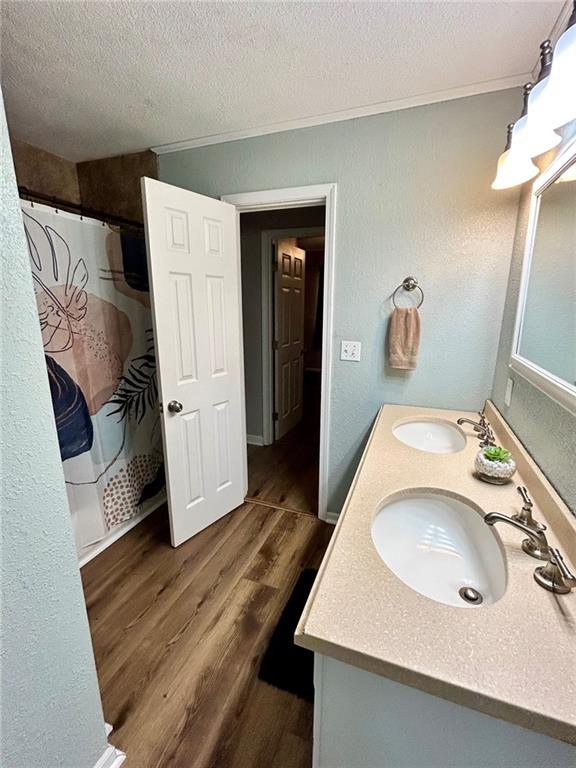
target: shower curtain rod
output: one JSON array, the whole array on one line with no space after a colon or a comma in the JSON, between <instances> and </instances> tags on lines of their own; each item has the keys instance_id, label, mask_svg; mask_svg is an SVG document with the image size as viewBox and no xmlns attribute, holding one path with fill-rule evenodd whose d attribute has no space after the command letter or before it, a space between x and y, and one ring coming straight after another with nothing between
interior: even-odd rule
<instances>
[{"instance_id":1,"label":"shower curtain rod","mask_svg":"<svg viewBox=\"0 0 576 768\"><path fill-rule=\"evenodd\" d=\"M31 202L44 203L59 209L102 221L105 223L109 223L140 230L143 230L143 224L139 222L115 215L111 215L101 210L84 207L83 205L69 202L57 197L35 192L30 190L24 186L19 186L18 191L21 198Z\"/></svg>"}]
</instances>

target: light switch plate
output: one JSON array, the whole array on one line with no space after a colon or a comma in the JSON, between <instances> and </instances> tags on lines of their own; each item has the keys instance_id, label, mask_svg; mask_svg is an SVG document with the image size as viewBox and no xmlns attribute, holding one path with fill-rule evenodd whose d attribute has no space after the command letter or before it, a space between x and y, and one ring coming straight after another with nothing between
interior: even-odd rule
<instances>
[{"instance_id":1,"label":"light switch plate","mask_svg":"<svg viewBox=\"0 0 576 768\"><path fill-rule=\"evenodd\" d=\"M504 402L507 407L511 405L513 386L514 383L512 378L508 378L506 386L506 389L504 398Z\"/></svg>"},{"instance_id":2,"label":"light switch plate","mask_svg":"<svg viewBox=\"0 0 576 768\"><path fill-rule=\"evenodd\" d=\"M341 341L341 348L340 359L344 361L353 361L358 362L361 358L361 342L357 341Z\"/></svg>"}]
</instances>

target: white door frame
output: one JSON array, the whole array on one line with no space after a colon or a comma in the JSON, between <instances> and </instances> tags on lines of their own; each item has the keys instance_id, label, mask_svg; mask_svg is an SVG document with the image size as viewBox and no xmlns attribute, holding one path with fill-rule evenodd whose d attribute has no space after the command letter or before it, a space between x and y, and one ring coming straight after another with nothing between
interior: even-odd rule
<instances>
[{"instance_id":1,"label":"white door frame","mask_svg":"<svg viewBox=\"0 0 576 768\"><path fill-rule=\"evenodd\" d=\"M274 442L273 401L273 366L272 343L274 339L274 325L272 295L272 242L276 239L293 237L298 238L325 235L324 227L296 227L270 230L266 230L261 233L261 276L262 310L261 318L262 326L262 409L263 426L262 435L263 445L269 445Z\"/></svg>"},{"instance_id":2,"label":"white door frame","mask_svg":"<svg viewBox=\"0 0 576 768\"><path fill-rule=\"evenodd\" d=\"M323 315L322 361L319 476L318 515L320 519L330 522L335 522L335 516L330 514L327 508L331 385L333 350L333 305L335 262L335 234L337 187L335 183L224 195L221 199L236 206L239 230L241 213L268 210L275 210L325 205L325 228Z\"/></svg>"}]
</instances>

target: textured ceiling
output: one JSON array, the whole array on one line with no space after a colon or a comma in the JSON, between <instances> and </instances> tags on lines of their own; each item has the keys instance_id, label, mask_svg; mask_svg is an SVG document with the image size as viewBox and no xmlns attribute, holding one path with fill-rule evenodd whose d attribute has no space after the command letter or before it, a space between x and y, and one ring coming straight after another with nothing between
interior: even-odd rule
<instances>
[{"instance_id":1,"label":"textured ceiling","mask_svg":"<svg viewBox=\"0 0 576 768\"><path fill-rule=\"evenodd\" d=\"M549 34L563 6L563 0L544 2L376 2L224 3L175 1L54 2L50 0L2 1L2 79L10 127L17 138L76 161L127 152L168 143L250 129L388 102L410 99L423 103L439 92L481 92L517 84L534 68L539 42Z\"/></svg>"}]
</instances>

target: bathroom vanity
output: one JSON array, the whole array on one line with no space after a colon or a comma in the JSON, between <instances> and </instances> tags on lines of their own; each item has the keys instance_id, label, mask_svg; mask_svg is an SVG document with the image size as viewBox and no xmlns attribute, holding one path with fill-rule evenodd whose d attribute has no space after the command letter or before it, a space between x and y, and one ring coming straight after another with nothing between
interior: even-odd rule
<instances>
[{"instance_id":1,"label":"bathroom vanity","mask_svg":"<svg viewBox=\"0 0 576 768\"><path fill-rule=\"evenodd\" d=\"M379 413L337 526L296 633L296 643L315 652L314 768L529 768L543 765L570 768L576 765L576 591L558 596L537 585L532 574L543 563L522 551L523 533L507 525L494 528L485 524L482 517L491 511L513 516L523 505L516 486L526 485L534 502L533 516L547 525L548 544L559 548L572 569L576 561L576 520L533 462L490 401L485 409L498 443L513 452L519 469L509 485L488 485L474 476L474 461L479 441L472 427L455 425L458 417L477 415L416 407L384 406ZM460 588L473 587L468 597L480 594L480 601L468 600ZM422 510L404 502L416 499Z\"/></svg>"}]
</instances>

